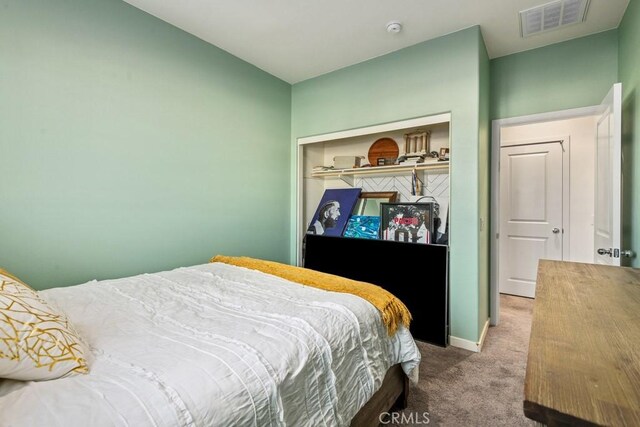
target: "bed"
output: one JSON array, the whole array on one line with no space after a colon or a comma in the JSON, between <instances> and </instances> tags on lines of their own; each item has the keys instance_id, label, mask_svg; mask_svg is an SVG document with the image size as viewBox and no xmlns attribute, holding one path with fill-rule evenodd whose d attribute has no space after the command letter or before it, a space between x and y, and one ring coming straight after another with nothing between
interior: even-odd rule
<instances>
[{"instance_id":1,"label":"bed","mask_svg":"<svg viewBox=\"0 0 640 427\"><path fill-rule=\"evenodd\" d=\"M394 401L406 398L406 379L417 381L420 354L407 328L400 325L391 337L378 309L366 300L348 293L329 292L242 267L216 262L115 280L94 281L73 287L51 289L40 292L42 298L65 313L90 350L90 373L46 381L0 380L0 425L7 426L272 426L323 426L371 425Z\"/></svg>"}]
</instances>

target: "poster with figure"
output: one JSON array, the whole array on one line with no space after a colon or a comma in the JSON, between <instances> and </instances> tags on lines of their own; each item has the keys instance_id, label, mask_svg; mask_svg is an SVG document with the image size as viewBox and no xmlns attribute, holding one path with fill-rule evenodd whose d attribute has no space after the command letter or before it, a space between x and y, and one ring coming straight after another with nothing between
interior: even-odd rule
<instances>
[{"instance_id":1,"label":"poster with figure","mask_svg":"<svg viewBox=\"0 0 640 427\"><path fill-rule=\"evenodd\" d=\"M361 188L350 188L346 189L327 189L320 201L316 211L307 230L307 234L312 234L332 236L342 236L349 217L361 193Z\"/></svg>"},{"instance_id":2,"label":"poster with figure","mask_svg":"<svg viewBox=\"0 0 640 427\"><path fill-rule=\"evenodd\" d=\"M434 210L433 203L381 203L381 238L384 240L389 240L414 243L432 243L432 238L434 219Z\"/></svg>"}]
</instances>

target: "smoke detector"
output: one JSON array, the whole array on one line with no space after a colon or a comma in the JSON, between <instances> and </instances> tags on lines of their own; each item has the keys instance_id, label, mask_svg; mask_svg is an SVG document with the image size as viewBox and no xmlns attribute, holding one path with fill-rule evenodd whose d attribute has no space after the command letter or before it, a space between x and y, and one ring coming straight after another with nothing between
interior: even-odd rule
<instances>
[{"instance_id":1,"label":"smoke detector","mask_svg":"<svg viewBox=\"0 0 640 427\"><path fill-rule=\"evenodd\" d=\"M586 21L587 10L589 4L589 0L557 0L536 7L524 10L519 12L520 18L521 36L526 37L535 34Z\"/></svg>"},{"instance_id":2,"label":"smoke detector","mask_svg":"<svg viewBox=\"0 0 640 427\"><path fill-rule=\"evenodd\" d=\"M401 23L396 21L392 21L387 24L386 28L388 33L396 34L402 31L402 25Z\"/></svg>"}]
</instances>

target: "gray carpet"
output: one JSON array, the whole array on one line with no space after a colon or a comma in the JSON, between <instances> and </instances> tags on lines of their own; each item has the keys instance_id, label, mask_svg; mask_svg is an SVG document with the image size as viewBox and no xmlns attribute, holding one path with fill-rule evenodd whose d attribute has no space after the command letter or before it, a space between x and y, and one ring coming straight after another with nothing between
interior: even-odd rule
<instances>
[{"instance_id":1,"label":"gray carpet","mask_svg":"<svg viewBox=\"0 0 640 427\"><path fill-rule=\"evenodd\" d=\"M532 299L501 295L501 323L495 327L490 327L481 353L475 353L449 346L445 349L423 343L418 343L422 356L419 384L411 387L408 407L404 411L404 422L392 423L387 425L425 425L425 418L416 418L417 413L429 412L429 426L534 426L534 422L524 417L522 406L524 379L533 303ZM411 423L412 417L419 422Z\"/></svg>"}]
</instances>

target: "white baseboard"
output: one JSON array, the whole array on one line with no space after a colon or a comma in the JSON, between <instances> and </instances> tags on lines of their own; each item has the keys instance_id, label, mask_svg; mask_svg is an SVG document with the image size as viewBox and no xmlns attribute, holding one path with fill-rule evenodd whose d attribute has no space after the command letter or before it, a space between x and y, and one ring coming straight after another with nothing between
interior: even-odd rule
<instances>
[{"instance_id":1,"label":"white baseboard","mask_svg":"<svg viewBox=\"0 0 640 427\"><path fill-rule=\"evenodd\" d=\"M453 336L449 336L449 344L455 347L465 349L474 352L481 352L487 333L489 325L490 319L486 319L479 341L475 342L457 337Z\"/></svg>"},{"instance_id":2,"label":"white baseboard","mask_svg":"<svg viewBox=\"0 0 640 427\"><path fill-rule=\"evenodd\" d=\"M449 336L449 343L451 346L475 352L479 352L478 344L472 341L460 338L453 336Z\"/></svg>"}]
</instances>

